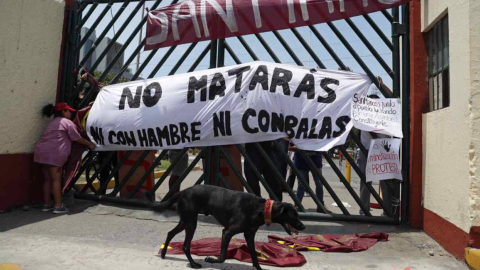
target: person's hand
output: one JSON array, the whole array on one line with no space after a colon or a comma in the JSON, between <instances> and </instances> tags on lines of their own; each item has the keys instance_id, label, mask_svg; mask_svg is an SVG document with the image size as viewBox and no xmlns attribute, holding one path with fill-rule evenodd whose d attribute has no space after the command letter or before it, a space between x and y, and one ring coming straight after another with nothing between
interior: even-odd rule
<instances>
[{"instance_id":1,"label":"person's hand","mask_svg":"<svg viewBox=\"0 0 480 270\"><path fill-rule=\"evenodd\" d=\"M95 148L96 147L94 143L90 142L89 147L88 145L89 149L93 151Z\"/></svg>"}]
</instances>

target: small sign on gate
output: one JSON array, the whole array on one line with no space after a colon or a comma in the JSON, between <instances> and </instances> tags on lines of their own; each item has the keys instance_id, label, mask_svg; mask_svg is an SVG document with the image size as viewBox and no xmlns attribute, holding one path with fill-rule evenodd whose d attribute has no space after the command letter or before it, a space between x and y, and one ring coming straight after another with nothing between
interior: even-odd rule
<instances>
[{"instance_id":1,"label":"small sign on gate","mask_svg":"<svg viewBox=\"0 0 480 270\"><path fill-rule=\"evenodd\" d=\"M370 144L369 152L367 161L366 172L366 178L367 182L377 183L382 180L386 180L395 179L402 180L402 177L400 165L400 157L399 152L401 141L401 139L395 139L384 138L380 139L373 139Z\"/></svg>"}]
</instances>

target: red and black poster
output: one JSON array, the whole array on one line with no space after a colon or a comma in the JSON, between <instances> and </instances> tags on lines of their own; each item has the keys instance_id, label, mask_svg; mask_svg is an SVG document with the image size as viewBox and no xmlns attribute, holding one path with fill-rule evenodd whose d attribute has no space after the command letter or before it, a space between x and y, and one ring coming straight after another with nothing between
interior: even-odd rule
<instances>
[{"instance_id":1,"label":"red and black poster","mask_svg":"<svg viewBox=\"0 0 480 270\"><path fill-rule=\"evenodd\" d=\"M343 19L396 7L406 3L411 0L188 0L183 2L148 12L145 50L149 50L181 44L217 39L291 28L322 23Z\"/></svg>"}]
</instances>

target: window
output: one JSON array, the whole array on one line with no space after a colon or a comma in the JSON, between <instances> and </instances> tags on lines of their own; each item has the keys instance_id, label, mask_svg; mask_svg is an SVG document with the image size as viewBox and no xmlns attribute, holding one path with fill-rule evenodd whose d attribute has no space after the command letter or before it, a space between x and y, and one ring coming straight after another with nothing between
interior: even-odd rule
<instances>
[{"instance_id":1,"label":"window","mask_svg":"<svg viewBox=\"0 0 480 270\"><path fill-rule=\"evenodd\" d=\"M445 16L428 32L427 37L428 63L428 80L429 102L429 111L433 111L448 107L450 103L450 94L449 65L449 39L448 16Z\"/></svg>"}]
</instances>

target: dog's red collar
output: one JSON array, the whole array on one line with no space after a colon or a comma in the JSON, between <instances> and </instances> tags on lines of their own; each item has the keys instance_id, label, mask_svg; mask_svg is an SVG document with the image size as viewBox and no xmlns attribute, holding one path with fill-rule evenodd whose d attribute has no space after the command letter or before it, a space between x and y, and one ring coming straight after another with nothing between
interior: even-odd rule
<instances>
[{"instance_id":1,"label":"dog's red collar","mask_svg":"<svg viewBox=\"0 0 480 270\"><path fill-rule=\"evenodd\" d=\"M265 204L264 215L265 222L268 226L269 225L272 223L272 217L271 217L273 205L274 201L269 199L268 198Z\"/></svg>"}]
</instances>

